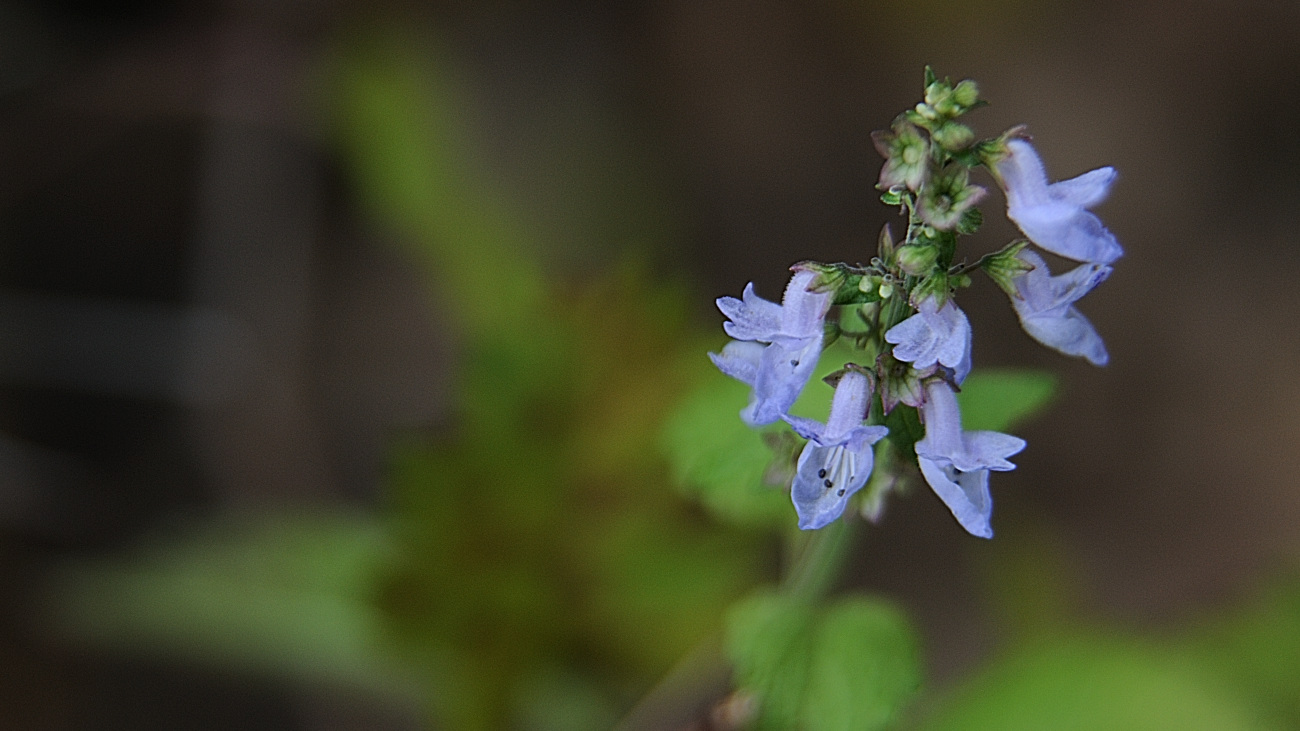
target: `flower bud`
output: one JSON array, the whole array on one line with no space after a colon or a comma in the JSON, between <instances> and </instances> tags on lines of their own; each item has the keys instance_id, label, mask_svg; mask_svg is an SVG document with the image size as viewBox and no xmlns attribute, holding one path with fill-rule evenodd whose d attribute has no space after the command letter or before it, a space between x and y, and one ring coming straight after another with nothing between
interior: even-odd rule
<instances>
[{"instance_id":1,"label":"flower bud","mask_svg":"<svg viewBox=\"0 0 1300 731\"><path fill-rule=\"evenodd\" d=\"M952 121L948 121L936 129L932 135L934 141L946 150L953 151L965 149L974 141L975 136L973 131L965 125Z\"/></svg>"},{"instance_id":2,"label":"flower bud","mask_svg":"<svg viewBox=\"0 0 1300 731\"><path fill-rule=\"evenodd\" d=\"M977 84L972 80L967 79L959 82L953 91L953 100L963 108L968 109L976 104L979 99L979 94Z\"/></svg>"},{"instance_id":3,"label":"flower bud","mask_svg":"<svg viewBox=\"0 0 1300 731\"><path fill-rule=\"evenodd\" d=\"M882 228L878 240L877 256L887 265L891 263L893 259L896 247L892 237L892 233L888 224L885 224Z\"/></svg>"},{"instance_id":4,"label":"flower bud","mask_svg":"<svg viewBox=\"0 0 1300 731\"><path fill-rule=\"evenodd\" d=\"M953 90L950 84L945 81L936 80L930 83L926 86L924 99L927 105L942 113L944 109L952 106L953 102L951 98Z\"/></svg>"},{"instance_id":5,"label":"flower bud","mask_svg":"<svg viewBox=\"0 0 1300 731\"><path fill-rule=\"evenodd\" d=\"M896 252L896 261L899 268L908 275L917 276L923 276L929 274L938 259L939 251L937 246L931 245L924 245L908 244L898 248Z\"/></svg>"}]
</instances>

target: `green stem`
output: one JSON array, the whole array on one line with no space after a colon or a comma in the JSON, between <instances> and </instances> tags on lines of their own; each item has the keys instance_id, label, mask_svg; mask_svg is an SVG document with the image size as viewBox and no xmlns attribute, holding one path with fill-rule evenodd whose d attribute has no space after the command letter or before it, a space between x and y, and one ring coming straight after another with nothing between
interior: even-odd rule
<instances>
[{"instance_id":1,"label":"green stem","mask_svg":"<svg viewBox=\"0 0 1300 731\"><path fill-rule=\"evenodd\" d=\"M807 534L794 550L795 555L792 563L783 580L782 589L786 594L811 602L825 596L838 578L852 542L853 524L850 520L838 520L821 529Z\"/></svg>"},{"instance_id":2,"label":"green stem","mask_svg":"<svg viewBox=\"0 0 1300 731\"><path fill-rule=\"evenodd\" d=\"M992 252L982 256L973 263L966 264L960 267L953 267L949 272L949 276L956 276L969 273L983 266L988 261L1001 252Z\"/></svg>"}]
</instances>

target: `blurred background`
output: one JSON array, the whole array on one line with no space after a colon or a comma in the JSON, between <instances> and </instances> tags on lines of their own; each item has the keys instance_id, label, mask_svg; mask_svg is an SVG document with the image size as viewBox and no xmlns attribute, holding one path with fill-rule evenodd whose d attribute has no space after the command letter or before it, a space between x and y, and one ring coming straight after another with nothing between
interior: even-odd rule
<instances>
[{"instance_id":1,"label":"blurred background","mask_svg":"<svg viewBox=\"0 0 1300 731\"><path fill-rule=\"evenodd\" d=\"M1189 706L1205 728L1300 728L1300 537L1297 247L1291 226L1300 210L1300 5L1287 2L1138 2L758 0L344 2L334 0L90 3L0 2L0 727L29 729L726 729L717 707L730 687L713 645L727 604L778 575L785 498L773 491L752 514L721 516L681 486L661 436L684 396L720 378L703 355L724 342L713 300L750 282L776 300L795 260L866 261L882 224L896 219L872 189L881 164L868 136L921 97L922 68L977 81L990 105L969 119L983 137L1025 122L1054 180L1113 164L1121 178L1098 212L1128 250L1109 281L1082 304L1112 352L1105 370L1056 356L1026 338L1000 292L981 280L961 297L974 326L976 365L1047 368L1060 375L1054 406L1016 431L1030 442L1015 472L996 477L995 541L970 539L925 489L891 500L883 523L862 532L844 586L889 597L909 614L921 639L926 683L902 725L932 728L1018 728L1005 714L1043 697L1039 729L1077 704L1134 715L1081 728L1168 728L1163 709ZM1017 234L992 198L975 245L993 249ZM1093 687L1102 676L1124 700L1088 702L1052 685ZM744 399L729 391L717 412L730 421Z\"/></svg>"}]
</instances>

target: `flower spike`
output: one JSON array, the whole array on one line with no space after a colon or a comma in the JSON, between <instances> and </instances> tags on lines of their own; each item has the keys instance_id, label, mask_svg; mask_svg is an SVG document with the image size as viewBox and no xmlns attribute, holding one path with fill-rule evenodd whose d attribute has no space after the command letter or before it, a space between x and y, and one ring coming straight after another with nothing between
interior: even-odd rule
<instances>
[{"instance_id":1,"label":"flower spike","mask_svg":"<svg viewBox=\"0 0 1300 731\"><path fill-rule=\"evenodd\" d=\"M806 441L796 460L791 431L766 432L763 438L783 444L767 472L789 486L800 529L817 530L837 520L852 501L860 514L874 522L880 516L885 496L906 483L909 463L913 464L963 528L977 537L992 538L989 473L1017 468L1009 459L1024 449L1025 441L1009 434L964 429L957 396L972 369L972 328L956 298L979 270L1008 296L1025 332L1043 345L1101 366L1109 360L1105 343L1075 304L1108 277L1124 249L1090 209L1105 199L1117 173L1108 166L1053 184L1021 124L993 138L980 139L962 117L983 104L975 82L941 79L926 67L924 101L898 115L889 129L871 135L884 162L877 185L880 201L906 218L903 237L895 241L886 225L874 250L842 262L803 261L791 267L793 273L780 304L759 297L748 284L739 298L718 298L730 342L710 357L721 372L750 386L750 398L740 417L753 427L784 421ZM986 218L980 206L987 191L970 180L977 168L987 169L1006 195L1007 215L1025 235L975 257L958 243L979 232ZM826 423L788 413L809 381L825 346L854 351L853 361L823 380L835 389ZM1055 277L1033 245L1080 263ZM894 432L875 422L887 420Z\"/></svg>"}]
</instances>

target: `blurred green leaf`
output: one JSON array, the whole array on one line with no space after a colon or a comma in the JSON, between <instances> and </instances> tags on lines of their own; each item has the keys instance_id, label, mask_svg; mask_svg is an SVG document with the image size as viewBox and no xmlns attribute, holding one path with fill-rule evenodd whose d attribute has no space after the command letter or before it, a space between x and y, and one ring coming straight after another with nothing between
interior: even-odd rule
<instances>
[{"instance_id":1,"label":"blurred green leaf","mask_svg":"<svg viewBox=\"0 0 1300 731\"><path fill-rule=\"evenodd\" d=\"M431 693L439 727L470 729L598 726L604 705L662 673L705 634L717 631L723 609L757 580L763 555L755 533L730 530L701 519L697 509L666 488L668 466L655 446L671 408L705 370L722 388L734 387L708 366L699 335L690 329L683 289L657 284L642 263L605 273L591 263L552 278L536 227L521 224L520 206L486 175L474 143L472 96L460 88L457 65L426 39L380 29L349 44L332 71L335 132L369 211L412 241L438 286L447 321L455 323L460 380L452 417L439 434L414 436L396 450L391 500L396 554L376 595L390 629L432 669ZM766 489L754 479L752 513L786 518L791 510L783 491ZM717 411L760 451L751 473L760 476L767 461L762 441L735 418L745 398L740 386L739 402ZM532 705L546 702L547 687L564 696L557 714ZM671 212L646 209L644 219L671 222ZM548 687L547 673L563 674L567 681ZM627 219L623 208L609 220Z\"/></svg>"},{"instance_id":2,"label":"blurred green leaf","mask_svg":"<svg viewBox=\"0 0 1300 731\"><path fill-rule=\"evenodd\" d=\"M1181 731L1240 731L1278 728L1248 704L1208 667L1194 662L1184 654L1158 650L1137 642L1109 635L1079 635L1025 647L971 678L951 701L924 727L925 731L983 731L990 728L1005 731L1096 731L1146 731L1152 729L1177 729Z\"/></svg>"},{"instance_id":3,"label":"blurred green leaf","mask_svg":"<svg viewBox=\"0 0 1300 731\"><path fill-rule=\"evenodd\" d=\"M817 612L813 606L774 592L762 592L737 603L728 615L726 629L726 651L735 669L738 687L755 695L759 702L760 729L780 729L797 728L811 665L811 640Z\"/></svg>"},{"instance_id":4,"label":"blurred green leaf","mask_svg":"<svg viewBox=\"0 0 1300 731\"><path fill-rule=\"evenodd\" d=\"M1033 416L1046 407L1056 392L1057 379L1051 372L1014 369L983 369L972 372L962 385L958 398L962 413L963 428L970 430L983 430L1004 431Z\"/></svg>"},{"instance_id":5,"label":"blurred green leaf","mask_svg":"<svg viewBox=\"0 0 1300 731\"><path fill-rule=\"evenodd\" d=\"M868 731L885 728L893 721L902 705L915 693L921 683L921 669L916 637L905 616L897 609L880 601L858 597L843 600L829 609L822 618L815 634L812 664L805 696L802 728L812 731Z\"/></svg>"},{"instance_id":6,"label":"blurred green leaf","mask_svg":"<svg viewBox=\"0 0 1300 731\"><path fill-rule=\"evenodd\" d=\"M550 667L541 669L519 684L512 700L515 707L513 719L516 728L532 731L605 731L614 727L619 718L620 710L592 678L577 674L563 667Z\"/></svg>"},{"instance_id":7,"label":"blurred green leaf","mask_svg":"<svg viewBox=\"0 0 1300 731\"><path fill-rule=\"evenodd\" d=\"M56 574L47 621L61 635L123 652L178 658L208 666L287 679L339 684L379 693L405 693L414 698L415 679L397 661L381 617L369 601L378 568L390 550L377 523L353 516L277 516L248 521L224 520L197 526L190 533L155 539L152 545L115 557L67 565Z\"/></svg>"},{"instance_id":8,"label":"blurred green leaf","mask_svg":"<svg viewBox=\"0 0 1300 731\"><path fill-rule=\"evenodd\" d=\"M914 633L901 613L892 606L867 597L847 597L824 609L788 595L766 592L755 595L736 605L727 619L727 651L735 667L740 688L757 696L761 729L805 729L809 731L868 731L887 727L920 683L920 663Z\"/></svg>"},{"instance_id":9,"label":"blurred green leaf","mask_svg":"<svg viewBox=\"0 0 1300 731\"><path fill-rule=\"evenodd\" d=\"M360 198L376 216L414 236L448 296L444 303L462 320L483 327L510 328L542 300L545 280L535 258L521 255L535 248L516 210L482 173L472 134L471 96L453 71L455 64L431 38L404 38L400 32L388 37L380 33L355 41L339 55L330 71L334 132L352 170Z\"/></svg>"},{"instance_id":10,"label":"blurred green leaf","mask_svg":"<svg viewBox=\"0 0 1300 731\"><path fill-rule=\"evenodd\" d=\"M672 468L674 482L724 519L743 525L779 526L793 519L788 493L779 488L763 484L763 475L774 454L765 444L761 433L746 426L737 415L748 399L748 387L715 371L702 357L702 369L708 369L698 386L680 402L663 428L661 444Z\"/></svg>"},{"instance_id":11,"label":"blurred green leaf","mask_svg":"<svg viewBox=\"0 0 1300 731\"><path fill-rule=\"evenodd\" d=\"M1260 598L1245 607L1194 630L1190 635L1190 648L1196 656L1215 668L1244 695L1283 718L1294 728L1300 727L1300 584L1293 580L1269 588Z\"/></svg>"}]
</instances>

